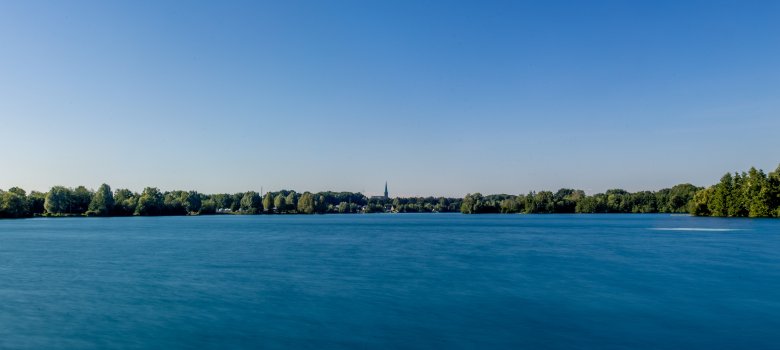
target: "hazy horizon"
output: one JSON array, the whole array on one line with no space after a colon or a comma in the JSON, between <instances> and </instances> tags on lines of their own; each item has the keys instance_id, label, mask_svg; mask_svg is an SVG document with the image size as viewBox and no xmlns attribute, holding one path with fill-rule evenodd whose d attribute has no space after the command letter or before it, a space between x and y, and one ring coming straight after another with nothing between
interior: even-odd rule
<instances>
[{"instance_id":1,"label":"hazy horizon","mask_svg":"<svg viewBox=\"0 0 780 350\"><path fill-rule=\"evenodd\" d=\"M780 3L771 1L738 2L682 1L630 2L390 2L232 2L228 4L141 2L9 2L0 2L0 143L6 164L0 169L0 190L15 186L44 192L55 185L97 187L102 183L138 191L148 186L213 193L233 193L251 190L346 191L380 194L387 180L391 196L461 196L473 192L518 194L563 188L583 189L590 194L618 187L629 191L656 190L684 183L709 187L726 172L743 171L752 166L770 172L778 166L780 143Z\"/></svg>"}]
</instances>

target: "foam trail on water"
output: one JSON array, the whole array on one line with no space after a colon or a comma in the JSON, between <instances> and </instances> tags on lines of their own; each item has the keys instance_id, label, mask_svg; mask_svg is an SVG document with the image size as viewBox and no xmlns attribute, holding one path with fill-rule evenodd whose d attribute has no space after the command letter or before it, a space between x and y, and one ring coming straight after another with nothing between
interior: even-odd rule
<instances>
[{"instance_id":1,"label":"foam trail on water","mask_svg":"<svg viewBox=\"0 0 780 350\"><path fill-rule=\"evenodd\" d=\"M676 228L649 228L649 230L666 231L693 231L716 232L722 232L737 231L741 231L744 229L722 228L695 228L681 227Z\"/></svg>"}]
</instances>

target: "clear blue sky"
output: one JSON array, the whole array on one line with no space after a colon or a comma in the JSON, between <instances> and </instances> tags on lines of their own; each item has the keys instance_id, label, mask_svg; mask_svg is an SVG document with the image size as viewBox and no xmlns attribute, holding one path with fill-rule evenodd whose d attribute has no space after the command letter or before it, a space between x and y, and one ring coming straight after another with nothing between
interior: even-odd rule
<instances>
[{"instance_id":1,"label":"clear blue sky","mask_svg":"<svg viewBox=\"0 0 780 350\"><path fill-rule=\"evenodd\" d=\"M290 189L301 191L342 190L379 194L388 180L391 195L463 195L468 192L513 194L571 186L592 193L610 188L653 190L686 182L704 186L716 182L724 172L757 167L772 171L780 162L780 1L469 1L246 1L197 2L169 1L1 1L0 6L0 144L0 188L18 187L45 191L53 185L97 187L100 183L140 190L145 186L213 192Z\"/></svg>"}]
</instances>

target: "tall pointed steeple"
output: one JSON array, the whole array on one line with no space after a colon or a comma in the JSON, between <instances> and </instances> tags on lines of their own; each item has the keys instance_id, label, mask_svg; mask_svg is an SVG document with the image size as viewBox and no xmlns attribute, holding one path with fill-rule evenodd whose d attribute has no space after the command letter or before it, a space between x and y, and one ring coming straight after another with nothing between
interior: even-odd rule
<instances>
[{"instance_id":1,"label":"tall pointed steeple","mask_svg":"<svg viewBox=\"0 0 780 350\"><path fill-rule=\"evenodd\" d=\"M385 184L384 194L384 198L387 199L389 198L388 193L387 181Z\"/></svg>"}]
</instances>

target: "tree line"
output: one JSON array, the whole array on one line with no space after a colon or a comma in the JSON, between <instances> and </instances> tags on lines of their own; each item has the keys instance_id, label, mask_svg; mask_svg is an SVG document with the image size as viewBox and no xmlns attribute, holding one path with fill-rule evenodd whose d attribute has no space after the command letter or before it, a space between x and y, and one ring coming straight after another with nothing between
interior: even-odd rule
<instances>
[{"instance_id":1,"label":"tree line","mask_svg":"<svg viewBox=\"0 0 780 350\"><path fill-rule=\"evenodd\" d=\"M204 194L193 191L161 191L154 187L147 187L140 193L124 189L111 190L110 186L104 184L94 191L81 186L74 188L55 186L45 193L34 191L28 193L17 186L0 192L0 218L20 218L36 216L133 216L237 214L306 214L397 212L403 213L448 212L459 212L467 214L497 213L688 213L698 216L743 217L780 217L780 165L776 170L769 173L753 168L746 172L725 174L717 184L704 188L685 183L656 191L629 192L621 189L611 189L603 193L588 195L581 190L563 188L555 192L543 191L517 195L498 194L484 195L478 193L468 194L463 198L425 197L396 198L368 197L360 193L331 191L314 193L285 190L263 194L253 191L231 194Z\"/></svg>"},{"instance_id":2,"label":"tree line","mask_svg":"<svg viewBox=\"0 0 780 350\"><path fill-rule=\"evenodd\" d=\"M727 173L721 178L719 183L697 192L694 197L691 204L691 214L699 216L738 217L780 217L780 164L776 170L767 174L762 170L751 167L748 172L734 173Z\"/></svg>"},{"instance_id":3,"label":"tree line","mask_svg":"<svg viewBox=\"0 0 780 350\"><path fill-rule=\"evenodd\" d=\"M20 218L38 216L150 216L177 215L251 214L305 214L397 212L438 212L457 211L460 206L460 199L439 197L401 198L389 199L382 197L368 197L360 193L330 191L314 193L309 192L299 193L289 190L270 192L263 194L253 191L231 194L204 194L193 191L169 191L163 192L154 187L147 187L140 193L125 189L112 190L109 185L103 184L95 192L82 186L74 188L55 186L45 193L33 191L28 194L23 189L15 187L5 191L0 190L0 218Z\"/></svg>"},{"instance_id":4,"label":"tree line","mask_svg":"<svg viewBox=\"0 0 780 350\"><path fill-rule=\"evenodd\" d=\"M463 198L460 211L467 214L490 213L687 213L697 216L740 217L780 217L780 165L776 170L768 174L753 167L747 172L725 174L717 184L705 188L687 184L682 184L657 191L643 191L631 193L621 189L614 189L588 196L583 190L561 189L554 193L550 191L531 192L525 195L514 195L498 194L484 196L480 193L468 194Z\"/></svg>"},{"instance_id":5,"label":"tree line","mask_svg":"<svg viewBox=\"0 0 780 350\"><path fill-rule=\"evenodd\" d=\"M686 213L690 212L689 203L700 188L690 184L682 184L669 188L656 191L644 191L631 193L621 189L611 189L605 192L587 196L584 191L564 188L554 192L549 191L531 192L527 194L515 195L500 194L496 195L468 194L463 199L460 211L466 214L491 213L519 213L538 214L561 213Z\"/></svg>"}]
</instances>

